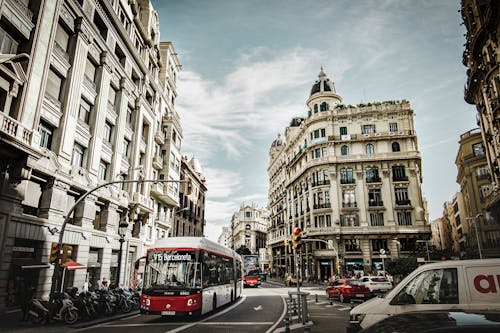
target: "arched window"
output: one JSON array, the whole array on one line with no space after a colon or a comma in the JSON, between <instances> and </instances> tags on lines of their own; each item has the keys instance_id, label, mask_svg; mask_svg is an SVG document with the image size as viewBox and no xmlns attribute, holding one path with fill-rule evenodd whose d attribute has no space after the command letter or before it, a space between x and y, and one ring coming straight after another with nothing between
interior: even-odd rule
<instances>
[{"instance_id":1,"label":"arched window","mask_svg":"<svg viewBox=\"0 0 500 333\"><path fill-rule=\"evenodd\" d=\"M324 103L321 103L320 107L320 111L327 111L329 107L329 106L326 102L322 102Z\"/></svg>"},{"instance_id":2,"label":"arched window","mask_svg":"<svg viewBox=\"0 0 500 333\"><path fill-rule=\"evenodd\" d=\"M345 156L349 154L349 147L345 145L341 147L341 155Z\"/></svg>"},{"instance_id":3,"label":"arched window","mask_svg":"<svg viewBox=\"0 0 500 333\"><path fill-rule=\"evenodd\" d=\"M370 155L374 154L374 145L372 144L367 144L366 147L366 154Z\"/></svg>"},{"instance_id":4,"label":"arched window","mask_svg":"<svg viewBox=\"0 0 500 333\"><path fill-rule=\"evenodd\" d=\"M392 151L395 152L399 152L400 150L400 146L398 142L393 142L392 145Z\"/></svg>"},{"instance_id":5,"label":"arched window","mask_svg":"<svg viewBox=\"0 0 500 333\"><path fill-rule=\"evenodd\" d=\"M314 113L317 113L318 111L318 105L316 104L314 104Z\"/></svg>"}]
</instances>

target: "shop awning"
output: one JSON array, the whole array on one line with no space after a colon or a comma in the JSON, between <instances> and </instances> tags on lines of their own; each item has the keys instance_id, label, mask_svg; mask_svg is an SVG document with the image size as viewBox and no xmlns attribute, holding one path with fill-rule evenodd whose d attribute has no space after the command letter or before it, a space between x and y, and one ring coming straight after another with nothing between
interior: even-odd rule
<instances>
[{"instance_id":1,"label":"shop awning","mask_svg":"<svg viewBox=\"0 0 500 333\"><path fill-rule=\"evenodd\" d=\"M62 266L66 268L67 270L71 271L79 269L86 269L87 267L87 266L71 260L61 265Z\"/></svg>"},{"instance_id":2,"label":"shop awning","mask_svg":"<svg viewBox=\"0 0 500 333\"><path fill-rule=\"evenodd\" d=\"M23 270L32 269L46 269L50 267L51 266L47 263L43 263L34 259L30 258L15 258L11 261Z\"/></svg>"}]
</instances>

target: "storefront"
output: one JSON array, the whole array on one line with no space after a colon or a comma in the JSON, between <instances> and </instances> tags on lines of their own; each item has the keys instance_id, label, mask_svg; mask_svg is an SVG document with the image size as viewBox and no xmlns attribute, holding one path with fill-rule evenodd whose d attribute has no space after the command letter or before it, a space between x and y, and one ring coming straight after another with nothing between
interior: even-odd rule
<instances>
[{"instance_id":1,"label":"storefront","mask_svg":"<svg viewBox=\"0 0 500 333\"><path fill-rule=\"evenodd\" d=\"M39 290L39 279L41 270L49 268L50 265L41 261L40 256L43 246L43 242L32 240L16 238L14 242L11 264L9 268L8 279L6 287L6 306L9 308L20 306L22 302L27 300Z\"/></svg>"},{"instance_id":2,"label":"storefront","mask_svg":"<svg viewBox=\"0 0 500 333\"><path fill-rule=\"evenodd\" d=\"M330 259L319 259L318 262L318 268L319 272L318 273L322 280L328 280L333 274L333 267L332 260Z\"/></svg>"},{"instance_id":3,"label":"storefront","mask_svg":"<svg viewBox=\"0 0 500 333\"><path fill-rule=\"evenodd\" d=\"M347 275L355 276L356 275L364 275L364 266L363 259L361 258L346 258L345 261L345 271Z\"/></svg>"}]
</instances>

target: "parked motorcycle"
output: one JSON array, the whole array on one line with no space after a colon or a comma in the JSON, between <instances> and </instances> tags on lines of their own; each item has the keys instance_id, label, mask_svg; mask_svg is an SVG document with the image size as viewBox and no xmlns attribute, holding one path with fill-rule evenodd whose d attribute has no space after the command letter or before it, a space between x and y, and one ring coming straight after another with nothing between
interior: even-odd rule
<instances>
[{"instance_id":1,"label":"parked motorcycle","mask_svg":"<svg viewBox=\"0 0 500 333\"><path fill-rule=\"evenodd\" d=\"M38 299L32 299L28 307L28 319L35 324L41 324L49 322L50 320L63 321L67 324L74 324L79 318L78 310L74 305L67 293L62 293L58 292L54 294L54 301L51 305L49 302ZM53 306L53 312L49 311ZM51 313L53 314L51 318Z\"/></svg>"}]
</instances>

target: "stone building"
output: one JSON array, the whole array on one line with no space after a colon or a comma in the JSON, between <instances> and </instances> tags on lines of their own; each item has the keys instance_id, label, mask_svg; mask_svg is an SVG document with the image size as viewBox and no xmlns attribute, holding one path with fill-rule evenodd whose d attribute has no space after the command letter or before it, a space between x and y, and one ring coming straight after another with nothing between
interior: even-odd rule
<instances>
[{"instance_id":1,"label":"stone building","mask_svg":"<svg viewBox=\"0 0 500 333\"><path fill-rule=\"evenodd\" d=\"M243 246L247 247L250 250L251 254L256 254L258 255L261 248L266 248L266 244L268 224L268 215L266 210L259 208L254 204L249 205L245 204L242 204L238 212L234 213L231 220L231 244L233 249L236 250Z\"/></svg>"},{"instance_id":2,"label":"stone building","mask_svg":"<svg viewBox=\"0 0 500 333\"><path fill-rule=\"evenodd\" d=\"M232 234L231 228L229 227L222 227L222 229L221 233L218 238L217 242L220 244L229 248L232 248L231 238Z\"/></svg>"},{"instance_id":3,"label":"stone building","mask_svg":"<svg viewBox=\"0 0 500 333\"><path fill-rule=\"evenodd\" d=\"M124 236L120 284L129 285L134 284L134 261L144 255L145 248L159 238L167 236L172 226L172 210L178 205L179 183L164 183L135 182L140 179L179 180L182 134L178 115L175 110L176 78L180 66L172 43L160 41L158 16L148 1L98 0L59 1L3 0L0 4L0 104L0 153L2 157L0 164L0 310L15 305L17 292L22 288L34 286L37 296L47 296L51 286L52 266L48 264L53 243L57 242L63 221L74 203L87 192L106 182L117 180L130 180L134 182L103 187L86 197L70 216L63 240L64 258L82 264L82 269L66 271L64 285L82 287L86 279L93 287L102 276L112 280L117 276L120 238L118 231L119 222L129 218L128 232Z\"/></svg>"},{"instance_id":4,"label":"stone building","mask_svg":"<svg viewBox=\"0 0 500 333\"><path fill-rule=\"evenodd\" d=\"M194 236L199 237L204 236L204 228L206 223L205 218L205 201L207 189L206 185L206 181L198 161L195 157L188 161L187 157L183 156L181 162L181 179L188 182L181 185L179 196L180 209L175 212L174 225L172 236Z\"/></svg>"},{"instance_id":5,"label":"stone building","mask_svg":"<svg viewBox=\"0 0 500 333\"><path fill-rule=\"evenodd\" d=\"M461 12L464 24L467 31L465 47L463 55L463 63L467 68L467 80L464 95L465 101L476 106L478 127L480 126L482 139L484 144L484 151L491 178L491 187L488 192L484 193L485 209L481 212L482 218L500 223L500 73L499 69L500 57L499 45L500 37L500 3L496 0L461 0Z\"/></svg>"},{"instance_id":6,"label":"stone building","mask_svg":"<svg viewBox=\"0 0 500 333\"><path fill-rule=\"evenodd\" d=\"M408 101L391 101L362 104L355 106L342 104L342 99L335 89L334 84L321 69L318 80L314 84L307 102L307 116L294 118L286 129L284 140L280 136L271 144L268 170L270 222L268 243L272 253L272 268L279 274L293 273L294 269L289 248L283 241L289 239L294 226L303 229L304 246L301 251L304 276L330 276L339 272L334 266L339 265L341 273L371 272L382 269L382 259L379 254L383 249L387 258L395 258L407 255L415 250L417 239L429 239L430 231L421 190L421 161L413 119L413 112ZM334 250L329 249L328 242L333 245Z\"/></svg>"}]
</instances>

